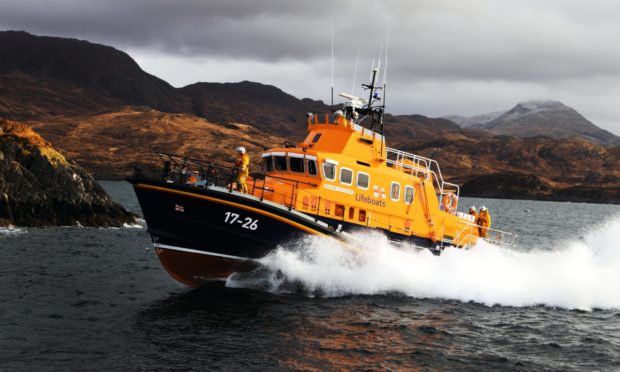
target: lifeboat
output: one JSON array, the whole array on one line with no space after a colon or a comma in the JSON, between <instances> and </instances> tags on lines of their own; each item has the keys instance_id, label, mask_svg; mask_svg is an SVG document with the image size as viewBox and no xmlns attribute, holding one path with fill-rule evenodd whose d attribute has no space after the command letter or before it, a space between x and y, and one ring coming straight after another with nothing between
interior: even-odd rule
<instances>
[{"instance_id":1,"label":"lifeboat","mask_svg":"<svg viewBox=\"0 0 620 372\"><path fill-rule=\"evenodd\" d=\"M341 110L327 114L307 113L307 134L301 143L268 149L261 154L264 173L247 179L247 192L237 192L238 168L167 153L159 153L164 165L160 175L147 175L138 169L128 180L132 183L143 213L156 252L163 266L174 279L191 286L198 286L208 280L226 278L232 273L252 270L260 265L260 260L278 246L310 235L323 236L350 244L356 244L349 233L368 229L383 232L390 241L406 249L428 249L438 256L446 248L470 248L482 237L473 216L458 211L460 186L444 180L438 163L432 159L387 147L383 131L383 115L385 107L379 94L382 88L376 86L377 69L373 69L371 82L362 86L370 92L367 100L343 92L346 101ZM485 239L491 243L513 245L516 235L485 228Z\"/></svg>"}]
</instances>

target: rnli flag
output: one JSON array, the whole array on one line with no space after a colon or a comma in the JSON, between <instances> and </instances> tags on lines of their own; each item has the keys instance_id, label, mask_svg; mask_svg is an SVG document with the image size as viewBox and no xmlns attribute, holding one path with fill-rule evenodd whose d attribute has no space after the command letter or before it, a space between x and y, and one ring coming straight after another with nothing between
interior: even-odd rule
<instances>
[{"instance_id":1,"label":"rnli flag","mask_svg":"<svg viewBox=\"0 0 620 372\"><path fill-rule=\"evenodd\" d=\"M184 207L181 205L175 204L175 211L180 212L184 212Z\"/></svg>"}]
</instances>

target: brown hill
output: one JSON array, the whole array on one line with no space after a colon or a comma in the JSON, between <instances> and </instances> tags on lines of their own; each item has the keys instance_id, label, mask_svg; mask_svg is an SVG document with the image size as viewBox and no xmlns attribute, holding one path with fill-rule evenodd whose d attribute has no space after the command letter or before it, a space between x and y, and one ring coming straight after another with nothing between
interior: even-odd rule
<instances>
[{"instance_id":1,"label":"brown hill","mask_svg":"<svg viewBox=\"0 0 620 372\"><path fill-rule=\"evenodd\" d=\"M0 33L0 95L1 99L0 116L21 120L34 118L42 114L81 114L98 110L104 110L125 105L144 105L171 112L190 112L191 108L185 97L164 81L143 71L132 58L125 53L111 47L80 40L54 37L35 36L25 32L7 31Z\"/></svg>"},{"instance_id":2,"label":"brown hill","mask_svg":"<svg viewBox=\"0 0 620 372\"><path fill-rule=\"evenodd\" d=\"M458 140L437 140L409 146L405 144L400 145L403 149L436 159L441 164L444 175L454 182L465 183L463 190L464 195L478 196L511 197L569 200L568 196L578 194L570 188L582 188L578 200L588 200L620 203L620 147L611 148L578 138L566 139L531 138L523 139L505 136L489 136L480 138L465 138ZM602 189L602 195L592 194L592 199L587 199L584 189Z\"/></svg>"},{"instance_id":3,"label":"brown hill","mask_svg":"<svg viewBox=\"0 0 620 372\"><path fill-rule=\"evenodd\" d=\"M232 164L235 159L235 147L242 145L253 155L253 169L257 169L260 162L258 155L266 146L270 147L284 144L284 138L266 134L251 126L234 123L219 125L191 115L166 113L143 107L126 107L119 111L91 115L64 117L56 117L40 121L32 121L26 122L51 141L56 146L65 150L67 154L89 170L98 178L106 178L119 179L131 174L134 166L150 169L161 166L155 151L176 153L199 159L207 159L224 164Z\"/></svg>"},{"instance_id":4,"label":"brown hill","mask_svg":"<svg viewBox=\"0 0 620 372\"><path fill-rule=\"evenodd\" d=\"M191 100L194 113L211 121L223 123L230 122L248 123L261 130L271 133L299 137L306 133L305 112L329 112L330 108L321 101L314 101L310 99L298 99L274 86L246 81L238 83L197 83L181 88L180 92Z\"/></svg>"},{"instance_id":5,"label":"brown hill","mask_svg":"<svg viewBox=\"0 0 620 372\"><path fill-rule=\"evenodd\" d=\"M241 122L250 124L264 132L286 136L292 140L299 140L306 135L306 124L305 113L309 112L318 113L322 115L331 111L331 107L320 101L316 101L306 98L300 100L276 87L248 81L237 83L196 83L180 89L181 92L191 99L194 112L200 116L215 122ZM411 141L417 141L421 138L443 138L447 135L461 137L464 131L450 120L430 118L420 115L392 115L386 114L384 119L386 135L393 138L399 138ZM339 109L341 105L335 105L334 109Z\"/></svg>"},{"instance_id":6,"label":"brown hill","mask_svg":"<svg viewBox=\"0 0 620 372\"><path fill-rule=\"evenodd\" d=\"M306 98L299 99L273 86L246 81L238 83L198 83L177 89L162 80L143 71L129 55L111 47L80 40L32 35L25 32L7 31L0 33L0 117L18 120L34 120L59 116L84 116L120 110L123 106L145 106L164 112L192 114L206 119L213 123L247 123L264 132L297 139L305 135L305 112L330 113L330 107L322 102ZM432 119L417 115L386 115L386 133L408 138L443 136L447 125L450 132L461 132L459 127L444 119Z\"/></svg>"}]
</instances>

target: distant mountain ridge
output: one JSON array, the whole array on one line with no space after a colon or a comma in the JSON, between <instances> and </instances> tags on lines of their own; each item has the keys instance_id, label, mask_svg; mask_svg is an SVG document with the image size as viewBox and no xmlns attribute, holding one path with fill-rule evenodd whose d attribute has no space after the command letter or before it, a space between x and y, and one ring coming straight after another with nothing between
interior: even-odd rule
<instances>
[{"instance_id":1,"label":"distant mountain ridge","mask_svg":"<svg viewBox=\"0 0 620 372\"><path fill-rule=\"evenodd\" d=\"M326 113L330 111L330 107L321 101L305 98L299 99L274 86L248 81L236 83L212 83L200 82L176 89L166 82L143 71L129 55L112 47L75 39L31 35L22 31L0 31L0 117L15 120L25 120L62 115L90 115L120 110L127 106L146 106L165 112L193 115L218 123L245 123L271 134L278 135L288 134L298 138L306 133L305 112ZM444 128L447 120L427 118L420 115L388 116L391 128L401 133L410 131L412 139L434 133L432 127ZM453 125L452 131L461 132L460 127Z\"/></svg>"},{"instance_id":2,"label":"distant mountain ridge","mask_svg":"<svg viewBox=\"0 0 620 372\"><path fill-rule=\"evenodd\" d=\"M574 137L580 137L592 142L610 146L620 146L620 137L619 137L593 124L574 109L556 101L548 100L533 100L519 103L511 109L504 112L495 112L468 117L457 116L453 115L444 117L452 120L463 128L482 129L494 135L505 135L523 138L542 136L558 139Z\"/></svg>"}]
</instances>

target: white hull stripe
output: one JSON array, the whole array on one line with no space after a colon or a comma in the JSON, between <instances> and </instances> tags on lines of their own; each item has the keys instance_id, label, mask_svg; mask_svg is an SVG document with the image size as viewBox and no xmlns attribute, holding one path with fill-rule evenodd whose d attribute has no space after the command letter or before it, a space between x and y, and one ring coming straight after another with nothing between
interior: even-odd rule
<instances>
[{"instance_id":1,"label":"white hull stripe","mask_svg":"<svg viewBox=\"0 0 620 372\"><path fill-rule=\"evenodd\" d=\"M169 245L158 243L153 243L155 248L167 249L185 252L219 257L247 261L258 261L255 259L235 256L216 253L203 251L187 248L180 247Z\"/></svg>"}]
</instances>

